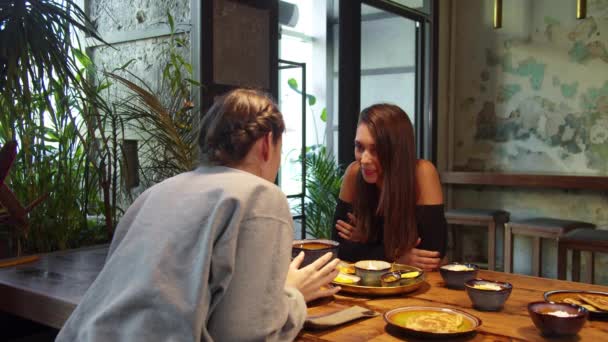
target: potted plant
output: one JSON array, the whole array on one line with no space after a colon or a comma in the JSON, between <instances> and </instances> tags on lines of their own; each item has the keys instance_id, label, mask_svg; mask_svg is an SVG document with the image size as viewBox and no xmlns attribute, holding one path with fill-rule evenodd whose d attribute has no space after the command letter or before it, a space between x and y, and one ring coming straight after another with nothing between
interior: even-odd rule
<instances>
[{"instance_id":1,"label":"potted plant","mask_svg":"<svg viewBox=\"0 0 608 342\"><path fill-rule=\"evenodd\" d=\"M97 134L105 129L96 115L110 110L98 95L105 85L96 85L86 79L88 57L75 47L74 30L79 29L87 35L100 39L83 10L72 0L9 0L0 2L0 110L3 114L0 118L0 144L15 139L19 144L19 152L8 182L21 202L28 203L46 192L50 196L29 215L30 229L28 236L17 235L17 244L23 243L27 252L42 252L69 247L79 243L82 231L99 226L88 221L88 214L99 215L109 212L102 207L115 204L100 201L100 186L113 178L113 162L108 157L111 151L106 139L99 143Z\"/></svg>"},{"instance_id":2,"label":"potted plant","mask_svg":"<svg viewBox=\"0 0 608 342\"><path fill-rule=\"evenodd\" d=\"M342 170L334 156L327 149L323 143L306 146L306 154L304 160L306 171L305 179L306 183L305 202L303 210L301 204L296 205L295 209L296 213L305 215L305 229L308 234L315 238L330 239L333 226L333 217L338 198L342 180ZM316 97L311 94L302 94L295 79L291 78L288 81L289 87L296 92L307 97L307 102L312 112L315 131L316 132L315 112L311 109L316 103ZM322 122L327 122L327 113L326 108L322 108L319 118ZM295 161L302 162L302 155Z\"/></svg>"}]
</instances>

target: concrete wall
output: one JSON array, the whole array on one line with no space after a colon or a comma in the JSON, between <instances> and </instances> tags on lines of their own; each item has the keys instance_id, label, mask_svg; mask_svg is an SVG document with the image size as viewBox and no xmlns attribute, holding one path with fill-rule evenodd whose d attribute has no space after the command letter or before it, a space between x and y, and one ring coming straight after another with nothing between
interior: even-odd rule
<instances>
[{"instance_id":1,"label":"concrete wall","mask_svg":"<svg viewBox=\"0 0 608 342\"><path fill-rule=\"evenodd\" d=\"M167 11L171 14L176 25L188 32L191 26L190 0L172 0L162 1L140 0L127 1L117 0L89 0L85 2L86 10L101 35L105 39L110 39L113 44L112 48L103 46L90 48L89 52L94 62L101 68L109 71L121 66L133 59L133 61L126 69L145 81L154 89L160 83L164 57L162 53L168 41L168 20ZM190 58L190 51L185 49L182 54L188 61ZM143 38L133 40L134 36Z\"/></svg>"},{"instance_id":2,"label":"concrete wall","mask_svg":"<svg viewBox=\"0 0 608 342\"><path fill-rule=\"evenodd\" d=\"M588 1L588 19L575 19L575 0L516 0L503 2L503 29L492 29L492 2L479 0L452 1L448 15L443 16L442 25L448 25L450 33L443 32L442 58L443 67L448 69L449 88L440 99L448 110L449 117L440 130L450 137L442 152L448 162L447 169L467 171L540 172L550 173L608 175L608 0ZM604 227L608 226L608 197L606 193L591 191L538 190L484 187L480 188L455 188L451 190L451 206L458 207L502 208L511 212L514 217L546 216L589 221ZM522 238L515 241L515 272L530 273L530 242ZM556 275L555 244L547 243L544 250L543 275L552 277ZM596 259L597 282L608 284L607 259L602 256ZM469 255L484 254L485 246L471 234Z\"/></svg>"},{"instance_id":3,"label":"concrete wall","mask_svg":"<svg viewBox=\"0 0 608 342\"><path fill-rule=\"evenodd\" d=\"M112 46L106 46L89 40L87 46L87 52L92 59L99 71L114 72L156 93L162 92L162 70L168 60L168 54L170 26L167 13L171 13L178 36L183 39L189 41L192 26L190 8L191 0L152 1L148 0L119 1L114 0L84 0L84 8L103 39ZM124 93L124 87L116 82L112 82L112 86L103 94L112 103L124 98L131 93ZM127 126L124 133L124 139L143 140L142 133L134 131ZM191 51L189 47L176 48L186 61L191 60ZM146 185L142 181L137 187L129 189L132 196L136 196L145 189ZM140 144L138 153L140 165L145 165L147 161L141 159L142 152ZM130 199L126 198L121 199L124 207L128 206ZM115 70L126 65L126 72ZM143 179L140 171L139 179ZM103 77L100 72L97 77Z\"/></svg>"}]
</instances>

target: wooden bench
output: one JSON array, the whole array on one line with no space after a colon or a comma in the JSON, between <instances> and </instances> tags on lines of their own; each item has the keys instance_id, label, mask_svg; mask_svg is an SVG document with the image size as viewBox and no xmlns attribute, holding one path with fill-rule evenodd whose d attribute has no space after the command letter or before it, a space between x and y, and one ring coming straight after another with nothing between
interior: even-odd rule
<instances>
[{"instance_id":1,"label":"wooden bench","mask_svg":"<svg viewBox=\"0 0 608 342\"><path fill-rule=\"evenodd\" d=\"M584 229L576 229L564 235L558 242L558 279L566 280L567 260L567 251L572 250L572 281L580 281L580 251L589 252L586 259L587 269L587 274L586 281L594 283L594 253L608 253L608 230L604 230L598 229L594 230Z\"/></svg>"},{"instance_id":2,"label":"wooden bench","mask_svg":"<svg viewBox=\"0 0 608 342\"><path fill-rule=\"evenodd\" d=\"M581 174L545 173L489 172L449 171L440 173L441 182L446 185L461 186L485 186L531 188L562 189L604 191L608 191L608 177ZM557 239L573 229L579 228L576 224L572 226L556 227L552 229L546 226L542 229L530 228L526 229L524 225L511 222L505 225L513 228L508 232L505 228L505 271L510 272L512 268L512 241L511 236L515 230L515 234L528 233L534 238L533 263L533 274L540 274L540 239L545 237ZM588 223L585 222L584 228L589 228Z\"/></svg>"},{"instance_id":3,"label":"wooden bench","mask_svg":"<svg viewBox=\"0 0 608 342\"><path fill-rule=\"evenodd\" d=\"M453 261L457 261L462 262L462 237L456 235L456 227L461 226L470 226L487 228L488 238L488 248L487 252L488 260L488 270L495 270L496 260L496 227L502 225L509 220L509 213L503 210L495 209L485 209L462 208L458 209L452 209L445 211L446 222L451 225L453 245ZM459 257L459 260L454 259Z\"/></svg>"},{"instance_id":4,"label":"wooden bench","mask_svg":"<svg viewBox=\"0 0 608 342\"><path fill-rule=\"evenodd\" d=\"M586 222L542 217L508 222L505 226L505 273L511 273L513 268L513 235L520 235L529 236L533 238L532 262L532 274L535 276L541 276L542 254L542 239L553 239L557 241L566 233L578 228L591 229L595 228L594 224Z\"/></svg>"}]
</instances>

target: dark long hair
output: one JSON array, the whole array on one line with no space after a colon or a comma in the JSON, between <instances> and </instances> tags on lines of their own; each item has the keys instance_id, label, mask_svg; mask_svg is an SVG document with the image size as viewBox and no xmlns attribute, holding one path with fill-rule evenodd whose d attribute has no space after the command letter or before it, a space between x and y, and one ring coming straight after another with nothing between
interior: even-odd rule
<instances>
[{"instance_id":1,"label":"dark long hair","mask_svg":"<svg viewBox=\"0 0 608 342\"><path fill-rule=\"evenodd\" d=\"M357 176L356 187L356 194L353 205L358 226L367 234L368 239L372 239L378 235L378 229L383 229L385 256L392 261L400 254L414 246L418 237L415 215L415 208L417 196L415 176L417 160L415 150L414 130L411 122L406 113L397 106L389 104L377 104L364 109L359 115L359 125L366 124L375 141L377 155L382 169L383 179L383 184L381 192L376 185L366 183L360 172ZM374 224L376 216L382 216L385 220L382 228Z\"/></svg>"}]
</instances>

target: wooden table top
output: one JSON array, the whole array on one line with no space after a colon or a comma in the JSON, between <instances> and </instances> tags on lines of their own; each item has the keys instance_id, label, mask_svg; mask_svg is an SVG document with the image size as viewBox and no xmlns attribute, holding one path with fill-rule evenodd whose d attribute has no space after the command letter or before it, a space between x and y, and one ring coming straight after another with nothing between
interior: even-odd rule
<instances>
[{"instance_id":1,"label":"wooden table top","mask_svg":"<svg viewBox=\"0 0 608 342\"><path fill-rule=\"evenodd\" d=\"M31 263L0 269L0 310L21 317L55 328L60 328L67 319L104 265L109 245L100 245L78 249L62 251L41 255L39 260Z\"/></svg>"},{"instance_id":2,"label":"wooden table top","mask_svg":"<svg viewBox=\"0 0 608 342\"><path fill-rule=\"evenodd\" d=\"M354 305L365 307L382 314L394 308L408 306L427 306L444 307L462 310L474 315L483 321L476 334L458 339L464 341L540 341L551 340L541 336L538 329L534 325L527 312L527 303L535 301L542 301L544 292L552 290L588 290L608 292L608 286L593 285L498 272L480 270L478 277L509 282L513 285L513 291L501 312L482 312L472 308L471 302L464 290L454 290L446 288L438 272L427 273L426 284L413 293L390 297L367 297L348 295L337 295L332 299L322 300L308 309L310 316L328 313ZM381 314L377 317L362 319L326 330L303 330L298 337L298 341L397 341L401 340L414 341L418 340L393 329L386 324ZM608 321L591 320L586 322L578 336L559 340L564 341L608 341Z\"/></svg>"},{"instance_id":3,"label":"wooden table top","mask_svg":"<svg viewBox=\"0 0 608 342\"><path fill-rule=\"evenodd\" d=\"M314 303L309 309L309 314L314 315L328 313L354 305L358 305L382 313L398 307L418 305L444 307L460 309L479 317L483 322L475 335L469 336L463 340L482 341L543 340L527 313L528 302L543 300L543 292L551 290L591 290L608 292L608 287L481 270L478 277L511 282L514 288L502 312L481 312L472 308L470 300L463 290L446 289L438 272L428 273L425 284L416 292L392 297L371 297L340 295ZM73 310L102 267L107 253L108 245L103 245L42 255L39 261L14 267L0 269L0 310L59 329ZM351 322L335 328L317 331L303 330L298 337L298 341L378 341L415 340L388 328L381 315L376 317ZM575 340L586 341L608 341L608 321L588 321Z\"/></svg>"}]
</instances>

